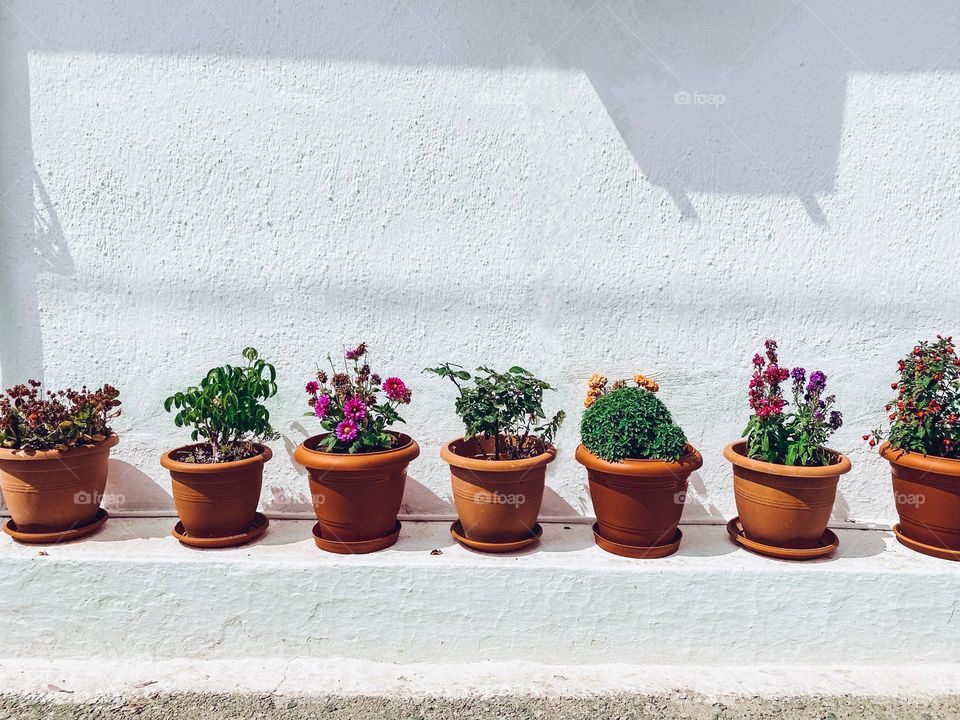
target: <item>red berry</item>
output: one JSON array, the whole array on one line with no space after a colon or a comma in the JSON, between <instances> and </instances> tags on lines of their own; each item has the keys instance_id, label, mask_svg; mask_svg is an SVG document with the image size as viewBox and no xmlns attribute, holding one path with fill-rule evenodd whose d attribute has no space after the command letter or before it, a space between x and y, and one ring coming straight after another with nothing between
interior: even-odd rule
<instances>
[{"instance_id":1,"label":"red berry","mask_svg":"<svg viewBox=\"0 0 960 720\"><path fill-rule=\"evenodd\" d=\"M876 445L876 441L872 439L869 442L870 447L874 447Z\"/></svg>"}]
</instances>

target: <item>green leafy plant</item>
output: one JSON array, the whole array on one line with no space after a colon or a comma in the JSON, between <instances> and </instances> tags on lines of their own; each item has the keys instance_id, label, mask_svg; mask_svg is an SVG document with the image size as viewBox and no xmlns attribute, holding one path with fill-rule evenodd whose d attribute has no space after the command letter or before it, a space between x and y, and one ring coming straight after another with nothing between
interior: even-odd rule
<instances>
[{"instance_id":1,"label":"green leafy plant","mask_svg":"<svg viewBox=\"0 0 960 720\"><path fill-rule=\"evenodd\" d=\"M59 450L63 451L75 446L91 444L102 441L112 434L109 424L112 419L120 415L119 391L108 383L98 390L89 390L84 386L78 391L71 389L42 393L40 381L29 380L27 385L21 384L7 390L5 396L0 397L0 447L30 451Z\"/></svg>"},{"instance_id":2,"label":"green leafy plant","mask_svg":"<svg viewBox=\"0 0 960 720\"><path fill-rule=\"evenodd\" d=\"M277 391L275 367L264 361L254 348L245 348L242 354L248 363L243 366L227 365L210 370L198 386L193 386L166 399L164 406L167 412L177 409L173 422L178 427L192 427L191 437L195 441L202 439L206 442L195 446L185 461L203 463L219 463L243 459L259 454L255 443L278 438L269 421L269 412L261 402L275 395Z\"/></svg>"},{"instance_id":3,"label":"green leafy plant","mask_svg":"<svg viewBox=\"0 0 960 720\"><path fill-rule=\"evenodd\" d=\"M627 386L625 381L616 381L608 391L606 378L596 374L590 380L585 410L581 423L581 442L592 454L611 462L621 462L625 459L650 459L676 461L686 453L686 437L682 429L674 423L670 412L649 387L658 388L656 384L641 375L635 377L636 386Z\"/></svg>"},{"instance_id":4,"label":"green leafy plant","mask_svg":"<svg viewBox=\"0 0 960 720\"><path fill-rule=\"evenodd\" d=\"M891 384L891 389L897 390L897 397L885 406L892 422L888 435L891 446L895 449L960 460L960 362L951 337L937 336L936 342L922 341L915 346L909 355L898 362L899 380ZM864 436L872 447L884 439L882 429Z\"/></svg>"},{"instance_id":5,"label":"green leafy plant","mask_svg":"<svg viewBox=\"0 0 960 720\"><path fill-rule=\"evenodd\" d=\"M557 431L566 416L561 410L548 420L542 406L543 392L555 389L522 368L515 366L503 374L488 367L477 368L475 376L456 365L445 363L425 371L452 380L459 393L454 409L465 424L465 438L481 437L494 440L492 456L483 448L484 459L518 459L538 456L551 447Z\"/></svg>"}]
</instances>

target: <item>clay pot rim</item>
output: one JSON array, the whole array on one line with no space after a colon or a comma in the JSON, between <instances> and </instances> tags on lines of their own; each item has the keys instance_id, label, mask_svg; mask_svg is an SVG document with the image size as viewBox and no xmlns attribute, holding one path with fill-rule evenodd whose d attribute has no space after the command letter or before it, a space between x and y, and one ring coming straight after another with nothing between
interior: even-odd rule
<instances>
[{"instance_id":1,"label":"clay pot rim","mask_svg":"<svg viewBox=\"0 0 960 720\"><path fill-rule=\"evenodd\" d=\"M302 466L313 469L334 470L362 470L408 464L420 455L419 444L407 434L393 431L387 431L402 442L400 446L394 448L361 453L334 453L316 449L317 444L331 433L321 433L308 438L298 445L294 453L294 460Z\"/></svg>"},{"instance_id":2,"label":"clay pot rim","mask_svg":"<svg viewBox=\"0 0 960 720\"><path fill-rule=\"evenodd\" d=\"M254 443L255 447L259 448L259 453L252 457L235 461L216 463L189 463L175 460L174 455L208 443L194 443L169 450L162 455L160 461L161 466L168 470L175 472L197 474L213 474L240 468L269 461L272 457L272 450L267 446L260 443Z\"/></svg>"},{"instance_id":3,"label":"clay pot rim","mask_svg":"<svg viewBox=\"0 0 960 720\"><path fill-rule=\"evenodd\" d=\"M844 474L850 471L852 466L848 457L841 452L826 448L838 461L829 465L812 467L784 465L751 459L746 455L746 439L741 439L728 444L723 451L724 457L734 465L749 470L786 477L815 478L828 478Z\"/></svg>"},{"instance_id":4,"label":"clay pot rim","mask_svg":"<svg viewBox=\"0 0 960 720\"><path fill-rule=\"evenodd\" d=\"M475 470L487 472L513 472L533 469L550 463L555 459L557 451L553 445L548 445L546 451L534 457L515 460L490 460L468 457L457 454L453 449L454 444L467 441L465 437L459 437L449 441L441 446L440 457L451 466L469 470Z\"/></svg>"},{"instance_id":5,"label":"clay pot rim","mask_svg":"<svg viewBox=\"0 0 960 720\"><path fill-rule=\"evenodd\" d=\"M888 440L880 445L878 452L885 459L891 463L927 472L934 472L939 474L960 476L960 459L954 459L894 448Z\"/></svg>"},{"instance_id":6,"label":"clay pot rim","mask_svg":"<svg viewBox=\"0 0 960 720\"><path fill-rule=\"evenodd\" d=\"M676 461L668 461L657 459L648 459L626 458L621 462L613 462L605 460L594 454L582 444L578 445L575 455L577 461L589 469L611 474L636 477L644 477L689 474L702 467L703 463L702 455L690 443L686 443L686 453Z\"/></svg>"},{"instance_id":7,"label":"clay pot rim","mask_svg":"<svg viewBox=\"0 0 960 720\"><path fill-rule=\"evenodd\" d=\"M73 459L114 447L120 441L117 433L113 432L101 442L71 447L64 451L54 449L33 451L18 449L0 448L0 460L25 461L58 460Z\"/></svg>"}]
</instances>

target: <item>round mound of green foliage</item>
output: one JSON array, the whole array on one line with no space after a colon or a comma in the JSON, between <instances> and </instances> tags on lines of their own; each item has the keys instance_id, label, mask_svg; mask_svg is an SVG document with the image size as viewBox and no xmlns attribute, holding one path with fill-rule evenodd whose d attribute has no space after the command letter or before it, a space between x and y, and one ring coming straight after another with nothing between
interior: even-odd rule
<instances>
[{"instance_id":1,"label":"round mound of green foliage","mask_svg":"<svg viewBox=\"0 0 960 720\"><path fill-rule=\"evenodd\" d=\"M686 437L682 429L674 423L670 413L662 401L649 391L638 387L626 387L603 394L584 413L581 424L581 439L584 446L594 455L611 462L620 462L626 459L654 459L668 461L676 461L685 454Z\"/></svg>"}]
</instances>

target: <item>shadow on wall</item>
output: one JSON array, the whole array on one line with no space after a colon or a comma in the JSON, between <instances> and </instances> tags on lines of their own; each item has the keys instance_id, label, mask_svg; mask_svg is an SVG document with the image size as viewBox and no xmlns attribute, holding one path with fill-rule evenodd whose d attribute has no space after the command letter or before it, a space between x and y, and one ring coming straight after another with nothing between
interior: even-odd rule
<instances>
[{"instance_id":1,"label":"shadow on wall","mask_svg":"<svg viewBox=\"0 0 960 720\"><path fill-rule=\"evenodd\" d=\"M917 72L958 69L960 5L952 0L932 0L907 11L895 0L836 3L831 0L753 0L736 4L622 0L496 0L328 1L320 2L156 0L9 0L1 5L3 123L1 169L3 259L0 282L0 362L5 385L42 372L43 358L37 278L41 272L73 272L60 227L35 169L30 136L28 52L80 52L153 55L170 54L314 59L318 61L529 69L554 68L585 74L645 177L666 191L686 220L698 219L692 193L796 197L814 223L829 223L816 197L832 192L842 137L847 78L851 72ZM504 97L494 73L464 112L465 119L489 105L510 108L517 117L539 114L537 122L551 121L524 96ZM577 118L591 109L565 106L559 97L556 111ZM591 142L587 134L571 139L571 144Z\"/></svg>"},{"instance_id":2,"label":"shadow on wall","mask_svg":"<svg viewBox=\"0 0 960 720\"><path fill-rule=\"evenodd\" d=\"M0 27L0 105L3 109L3 127L0 133L0 387L5 388L32 378L43 380L43 347L41 334L38 277L47 272L66 275L74 273L73 262L67 249L56 210L42 182L34 161L31 140L27 47L23 34L0 7Z\"/></svg>"}]
</instances>

